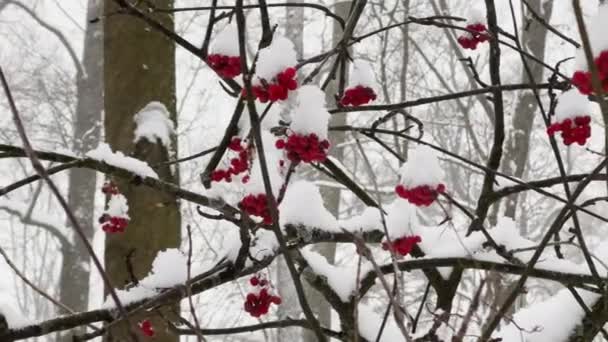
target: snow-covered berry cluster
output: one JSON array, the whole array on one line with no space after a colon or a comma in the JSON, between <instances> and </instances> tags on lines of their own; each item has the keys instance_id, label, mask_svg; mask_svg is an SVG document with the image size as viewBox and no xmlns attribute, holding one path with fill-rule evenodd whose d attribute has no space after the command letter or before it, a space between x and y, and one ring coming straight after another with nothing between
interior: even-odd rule
<instances>
[{"instance_id":1,"label":"snow-covered berry cluster","mask_svg":"<svg viewBox=\"0 0 608 342\"><path fill-rule=\"evenodd\" d=\"M587 139L591 137L591 128L590 124L591 120L590 116L587 115L583 116L578 116L573 119L566 119L562 121L551 124L547 129L547 134L552 135L561 131L561 136L565 145L570 145L575 142L582 146L586 143Z\"/></svg>"},{"instance_id":2,"label":"snow-covered berry cluster","mask_svg":"<svg viewBox=\"0 0 608 342\"><path fill-rule=\"evenodd\" d=\"M250 283L253 287L253 291L247 294L244 306L245 311L254 317L259 317L268 313L271 304L280 305L282 301L280 297L272 293L269 281L258 275L254 275L250 280Z\"/></svg>"},{"instance_id":3,"label":"snow-covered berry cluster","mask_svg":"<svg viewBox=\"0 0 608 342\"><path fill-rule=\"evenodd\" d=\"M554 114L555 121L547 127L547 133L552 136L561 131L561 136L564 144L568 146L574 143L584 145L591 136L591 119L590 115L592 108L587 96L574 89L570 89L559 96L555 108Z\"/></svg>"},{"instance_id":4,"label":"snow-covered berry cluster","mask_svg":"<svg viewBox=\"0 0 608 342\"><path fill-rule=\"evenodd\" d=\"M107 233L120 233L124 232L130 220L127 214L128 210L127 199L121 194L120 194L117 186L113 182L109 181L102 186L102 192L110 197L109 198L106 209L99 219L99 222L103 231Z\"/></svg>"},{"instance_id":5,"label":"snow-covered berry cluster","mask_svg":"<svg viewBox=\"0 0 608 342\"><path fill-rule=\"evenodd\" d=\"M212 69L219 75L223 78L231 79L241 74L241 64L239 56L231 56L220 54L211 54L207 56L207 61Z\"/></svg>"},{"instance_id":6,"label":"snow-covered berry cluster","mask_svg":"<svg viewBox=\"0 0 608 342\"><path fill-rule=\"evenodd\" d=\"M573 75L571 81L574 86L584 95L588 95L593 93L592 76L590 71L586 71L578 70ZM599 55L594 61L597 68L602 88L604 92L608 92L608 50L603 50Z\"/></svg>"},{"instance_id":7,"label":"snow-covered berry cluster","mask_svg":"<svg viewBox=\"0 0 608 342\"><path fill-rule=\"evenodd\" d=\"M256 216L262 218L264 224L272 224L272 219L269 208L268 209L267 197L265 193L261 193L256 195L250 194L246 196L238 203L238 207L245 212L251 216Z\"/></svg>"},{"instance_id":8,"label":"snow-covered berry cluster","mask_svg":"<svg viewBox=\"0 0 608 342\"><path fill-rule=\"evenodd\" d=\"M467 31L463 35L459 36L457 40L460 45L465 49L475 50L479 44L488 41L490 37L487 32L487 27L482 23L474 23L466 26Z\"/></svg>"},{"instance_id":9,"label":"snow-covered berry cluster","mask_svg":"<svg viewBox=\"0 0 608 342\"><path fill-rule=\"evenodd\" d=\"M432 204L440 194L445 192L446 188L442 182L443 174L442 170L434 150L427 146L421 145L410 152L408 161L402 166L401 173L401 179L399 183L395 188L395 191L398 196L417 206L428 206Z\"/></svg>"},{"instance_id":10,"label":"snow-covered berry cluster","mask_svg":"<svg viewBox=\"0 0 608 342\"><path fill-rule=\"evenodd\" d=\"M400 184L395 187L395 191L399 197L403 198L407 200L411 203L417 206L429 206L437 199L438 195L445 192L445 185L441 183L433 187L427 185L423 185L417 186L410 188L405 187L404 185Z\"/></svg>"},{"instance_id":11,"label":"snow-covered berry cluster","mask_svg":"<svg viewBox=\"0 0 608 342\"><path fill-rule=\"evenodd\" d=\"M314 133L307 134L298 134L293 132L285 139L278 139L275 144L276 148L285 150L288 159L295 164L302 162L306 163L317 162L322 162L326 160L327 156L327 151L330 145L329 141L325 139L319 139L318 135Z\"/></svg>"},{"instance_id":12,"label":"snow-covered berry cluster","mask_svg":"<svg viewBox=\"0 0 608 342\"><path fill-rule=\"evenodd\" d=\"M416 235L410 236L404 236L394 240L390 244L387 240L382 243L382 249L392 251L398 255L405 256L409 254L413 249L416 245L422 241L420 236Z\"/></svg>"},{"instance_id":13,"label":"snow-covered berry cluster","mask_svg":"<svg viewBox=\"0 0 608 342\"><path fill-rule=\"evenodd\" d=\"M138 323L138 326L142 334L147 337L152 337L156 334L155 333L152 323L148 320L147 319Z\"/></svg>"},{"instance_id":14,"label":"snow-covered berry cluster","mask_svg":"<svg viewBox=\"0 0 608 342\"><path fill-rule=\"evenodd\" d=\"M247 172L250 168L249 154L248 147L239 137L233 138L228 146L228 149L237 153L238 153L238 156L231 159L229 168L223 169L217 169L212 172L210 176L211 180L215 182L225 181L230 182L232 181L232 177ZM246 184L249 178L247 175L240 180Z\"/></svg>"},{"instance_id":15,"label":"snow-covered berry cluster","mask_svg":"<svg viewBox=\"0 0 608 342\"><path fill-rule=\"evenodd\" d=\"M278 73L272 80L262 80L260 85L252 85L252 95L262 103L282 101L287 99L290 91L296 90L298 86L298 83L296 79L297 73L296 69L292 67L289 67ZM244 96L248 95L245 89L243 89L242 94Z\"/></svg>"},{"instance_id":16,"label":"snow-covered berry cluster","mask_svg":"<svg viewBox=\"0 0 608 342\"><path fill-rule=\"evenodd\" d=\"M356 107L359 106L364 105L372 101L376 100L377 96L372 88L360 85L354 87L346 89L340 103L343 106L352 106Z\"/></svg>"}]
</instances>

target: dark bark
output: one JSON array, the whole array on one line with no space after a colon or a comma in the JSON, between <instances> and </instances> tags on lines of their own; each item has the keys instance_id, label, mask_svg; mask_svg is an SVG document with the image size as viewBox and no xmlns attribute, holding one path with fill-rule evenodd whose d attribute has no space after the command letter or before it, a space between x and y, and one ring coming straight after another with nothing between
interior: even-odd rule
<instances>
[{"instance_id":1,"label":"dark bark","mask_svg":"<svg viewBox=\"0 0 608 342\"><path fill-rule=\"evenodd\" d=\"M173 147L165 147L159 142L150 142L144 139L134 144L134 115L151 101L159 101L167 107L172 120L176 122L175 99L175 45L173 41L151 28L140 19L128 15L107 16L104 25L105 129L107 141L113 149L135 157L152 165L159 165L176 155L174 138ZM107 235L105 257L106 269L114 286L122 289L130 282L131 276L126 260L128 255L134 251L130 259L134 276L140 279L147 275L151 269L151 264L159 251L169 248L178 248L180 243L180 215L178 202L175 195L147 188L132 181L118 180L119 189L128 199L130 222L124 234ZM151 320L157 332L155 340L161 342L178 341L177 336L165 328L162 320L156 318ZM165 164L155 169L161 180L178 184L178 173ZM159 14L152 17L168 29L174 30L173 16L169 14ZM105 1L105 14L117 10L118 6L112 1ZM172 0L155 1L158 7L172 7ZM124 331L111 332L117 342L126 336Z\"/></svg>"}]
</instances>

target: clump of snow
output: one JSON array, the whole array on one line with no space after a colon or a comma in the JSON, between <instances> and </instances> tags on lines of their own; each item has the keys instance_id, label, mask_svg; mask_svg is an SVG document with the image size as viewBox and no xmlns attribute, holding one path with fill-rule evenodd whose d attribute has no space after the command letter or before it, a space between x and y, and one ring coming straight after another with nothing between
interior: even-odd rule
<instances>
[{"instance_id":1,"label":"clump of snow","mask_svg":"<svg viewBox=\"0 0 608 342\"><path fill-rule=\"evenodd\" d=\"M258 61L256 65L256 73L257 77L253 80L253 85L257 85L261 84L261 79L270 80L285 69L290 67L294 67L297 63L297 55L293 44L290 40L283 36L275 34L271 44L267 47L259 51Z\"/></svg>"},{"instance_id":2,"label":"clump of snow","mask_svg":"<svg viewBox=\"0 0 608 342\"><path fill-rule=\"evenodd\" d=\"M279 247L279 245L275 235L272 231L263 229L258 229L255 234L250 249L250 253L255 259L260 260L269 257L274 256Z\"/></svg>"},{"instance_id":3,"label":"clump of snow","mask_svg":"<svg viewBox=\"0 0 608 342\"><path fill-rule=\"evenodd\" d=\"M580 116L590 115L591 111L591 106L587 96L581 94L577 89L573 88L563 93L558 97L558 101L555 109L555 113L556 121L560 122L566 119L571 119Z\"/></svg>"},{"instance_id":4,"label":"clump of snow","mask_svg":"<svg viewBox=\"0 0 608 342\"><path fill-rule=\"evenodd\" d=\"M281 225L292 224L301 224L308 227L334 232L339 231L338 223L334 216L325 208L323 199L318 188L313 183L302 180L293 183L288 186L283 200L279 208Z\"/></svg>"},{"instance_id":5,"label":"clump of snow","mask_svg":"<svg viewBox=\"0 0 608 342\"><path fill-rule=\"evenodd\" d=\"M504 341L548 342L562 341L566 341L573 330L580 322L585 314L584 310L567 289L562 289L553 296L542 302L536 302L528 307L520 310L513 316L514 323L511 322L494 335L497 337L502 337ZM587 307L592 307L600 295L583 290L578 291Z\"/></svg>"},{"instance_id":6,"label":"clump of snow","mask_svg":"<svg viewBox=\"0 0 608 342\"><path fill-rule=\"evenodd\" d=\"M107 207L105 213L113 217L120 217L124 218L129 219L128 212L129 208L126 197L121 194L116 194L111 196L108 202Z\"/></svg>"},{"instance_id":7,"label":"clump of snow","mask_svg":"<svg viewBox=\"0 0 608 342\"><path fill-rule=\"evenodd\" d=\"M0 315L4 317L9 329L17 329L22 328L26 326L34 324L34 321L27 318L22 313L18 308L14 302L14 298L3 293L0 297Z\"/></svg>"},{"instance_id":8,"label":"clump of snow","mask_svg":"<svg viewBox=\"0 0 608 342\"><path fill-rule=\"evenodd\" d=\"M321 139L327 139L327 129L330 115L326 108L325 95L319 87L314 85L304 85L298 91L298 102L292 114L292 119L290 128L296 133L305 135L315 133Z\"/></svg>"},{"instance_id":9,"label":"clump of snow","mask_svg":"<svg viewBox=\"0 0 608 342\"><path fill-rule=\"evenodd\" d=\"M142 108L134 117L134 121L136 124L134 143L136 143L143 138L148 140L151 143L156 143L159 139L163 145L168 148L171 146L171 136L175 130L173 121L170 118L169 110L161 102L153 101Z\"/></svg>"},{"instance_id":10,"label":"clump of snow","mask_svg":"<svg viewBox=\"0 0 608 342\"><path fill-rule=\"evenodd\" d=\"M368 341L376 341L377 336L383 321L383 316L372 311L372 309L364 305L359 305L358 309L358 327L360 335ZM381 337L379 341L384 342L402 341L404 338L394 320L394 315L390 314L385 326Z\"/></svg>"},{"instance_id":11,"label":"clump of snow","mask_svg":"<svg viewBox=\"0 0 608 342\"><path fill-rule=\"evenodd\" d=\"M598 13L588 21L586 25L591 48L594 58L598 57L601 52L608 49L608 36L606 33L608 17L608 5L600 5L598 8ZM576 70L588 70L588 63L583 48L578 48L576 56Z\"/></svg>"},{"instance_id":12,"label":"clump of snow","mask_svg":"<svg viewBox=\"0 0 608 342\"><path fill-rule=\"evenodd\" d=\"M152 264L152 272L140 282L146 287L157 288L166 288L186 282L187 278L187 257L178 249L174 248L170 248L159 252Z\"/></svg>"},{"instance_id":13,"label":"clump of snow","mask_svg":"<svg viewBox=\"0 0 608 342\"><path fill-rule=\"evenodd\" d=\"M365 231L382 230L382 220L381 216L380 209L375 207L366 207L364 211L359 215L353 216L347 219L341 220L339 221L339 225L343 228L351 232L360 231L366 232Z\"/></svg>"},{"instance_id":14,"label":"clump of snow","mask_svg":"<svg viewBox=\"0 0 608 342\"><path fill-rule=\"evenodd\" d=\"M302 250L302 255L306 260L308 264L315 273L326 278L328 284L343 302L348 302L357 289L357 265L347 266L337 266L329 264L323 256L307 247ZM367 262L362 262L359 276L361 280L368 272L372 270L372 266Z\"/></svg>"},{"instance_id":15,"label":"clump of snow","mask_svg":"<svg viewBox=\"0 0 608 342\"><path fill-rule=\"evenodd\" d=\"M393 240L405 236L415 235L420 225L419 221L416 215L416 207L410 204L407 201L395 200L388 210L388 214L386 217L386 224L388 233L391 240Z\"/></svg>"},{"instance_id":16,"label":"clump of snow","mask_svg":"<svg viewBox=\"0 0 608 342\"><path fill-rule=\"evenodd\" d=\"M218 54L228 56L239 56L240 54L238 40L238 33L236 25L228 24L219 32L213 40L209 50L211 54Z\"/></svg>"},{"instance_id":17,"label":"clump of snow","mask_svg":"<svg viewBox=\"0 0 608 342\"><path fill-rule=\"evenodd\" d=\"M126 305L149 298L153 297L159 293L155 290L141 285L126 289L114 289L122 305ZM109 294L102 306L102 308L112 308L116 307L116 304L112 297Z\"/></svg>"},{"instance_id":18,"label":"clump of snow","mask_svg":"<svg viewBox=\"0 0 608 342\"><path fill-rule=\"evenodd\" d=\"M85 154L85 156L105 163L109 165L124 169L144 178L148 177L157 179L159 177L153 169L146 163L138 159L126 156L121 151L113 152L107 143L100 143L97 148L89 151Z\"/></svg>"},{"instance_id":19,"label":"clump of snow","mask_svg":"<svg viewBox=\"0 0 608 342\"><path fill-rule=\"evenodd\" d=\"M443 171L441 168L435 151L429 147L424 145L419 145L412 151L410 153L408 161L403 165L400 172L401 176L401 183L407 188L411 188L423 185L434 187L440 184L443 178Z\"/></svg>"},{"instance_id":20,"label":"clump of snow","mask_svg":"<svg viewBox=\"0 0 608 342\"><path fill-rule=\"evenodd\" d=\"M375 89L377 85L372 65L368 62L362 59L354 60L351 66L349 77L348 88L355 87L359 85L370 88Z\"/></svg>"},{"instance_id":21,"label":"clump of snow","mask_svg":"<svg viewBox=\"0 0 608 342\"><path fill-rule=\"evenodd\" d=\"M486 13L485 13L481 10L477 8L473 8L468 11L467 16L467 23L470 24L483 24L485 25L487 21Z\"/></svg>"}]
</instances>

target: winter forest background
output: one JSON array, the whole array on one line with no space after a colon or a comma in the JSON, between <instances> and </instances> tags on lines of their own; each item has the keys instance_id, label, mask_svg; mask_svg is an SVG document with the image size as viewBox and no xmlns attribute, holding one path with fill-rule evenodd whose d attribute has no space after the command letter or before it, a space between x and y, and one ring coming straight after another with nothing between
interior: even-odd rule
<instances>
[{"instance_id":1,"label":"winter forest background","mask_svg":"<svg viewBox=\"0 0 608 342\"><path fill-rule=\"evenodd\" d=\"M345 1L179 0L0 0L0 319L0 341L472 341L607 341L608 333L607 175L608 111L608 7L595 0L351 0Z\"/></svg>"}]
</instances>

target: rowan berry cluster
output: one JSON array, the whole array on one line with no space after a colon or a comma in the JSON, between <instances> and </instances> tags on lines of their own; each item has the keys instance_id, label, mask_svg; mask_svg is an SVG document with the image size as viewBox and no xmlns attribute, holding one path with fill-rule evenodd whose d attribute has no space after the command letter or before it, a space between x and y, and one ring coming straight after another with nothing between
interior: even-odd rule
<instances>
[{"instance_id":1,"label":"rowan berry cluster","mask_svg":"<svg viewBox=\"0 0 608 342\"><path fill-rule=\"evenodd\" d=\"M382 243L382 249L392 251L401 256L405 256L409 254L417 244L421 242L421 237L416 235L411 236L405 236L394 240L390 243L386 241Z\"/></svg>"},{"instance_id":2,"label":"rowan berry cluster","mask_svg":"<svg viewBox=\"0 0 608 342\"><path fill-rule=\"evenodd\" d=\"M593 94L592 76L590 71L581 71L579 70L574 73L571 81L574 86L577 87L581 94L588 95ZM599 55L594 61L597 68L602 88L604 92L608 92L608 50L603 50Z\"/></svg>"},{"instance_id":3,"label":"rowan berry cluster","mask_svg":"<svg viewBox=\"0 0 608 342\"><path fill-rule=\"evenodd\" d=\"M271 80L263 80L261 85L252 86L252 95L262 103L279 101L288 99L289 91L297 90L298 84L296 78L297 73L295 68L289 67L279 73ZM242 95L247 96L247 91L243 87Z\"/></svg>"},{"instance_id":4,"label":"rowan berry cluster","mask_svg":"<svg viewBox=\"0 0 608 342\"><path fill-rule=\"evenodd\" d=\"M225 181L230 182L232 181L232 177L248 171L250 166L249 157L249 152L247 147L240 138L233 138L228 146L228 149L238 153L238 156L230 160L230 166L226 169L215 169L210 175L211 180L215 182ZM242 178L242 183L247 183L250 177L246 176Z\"/></svg>"},{"instance_id":5,"label":"rowan berry cluster","mask_svg":"<svg viewBox=\"0 0 608 342\"><path fill-rule=\"evenodd\" d=\"M241 64L239 56L230 56L219 54L212 54L207 57L207 61L212 69L220 76L223 78L231 79L241 74Z\"/></svg>"},{"instance_id":6,"label":"rowan berry cluster","mask_svg":"<svg viewBox=\"0 0 608 342\"><path fill-rule=\"evenodd\" d=\"M490 37L487 33L487 29L485 25L480 23L476 23L465 26L469 31L457 38L458 43L465 49L475 50L479 44L488 41Z\"/></svg>"},{"instance_id":7,"label":"rowan berry cluster","mask_svg":"<svg viewBox=\"0 0 608 342\"><path fill-rule=\"evenodd\" d=\"M326 160L327 156L327 151L330 145L328 140L319 138L316 133L312 133L305 135L294 133L290 133L286 139L278 139L275 144L276 148L285 150L288 159L292 162L296 164L300 162L310 163L313 162L322 162Z\"/></svg>"},{"instance_id":8,"label":"rowan berry cluster","mask_svg":"<svg viewBox=\"0 0 608 342\"><path fill-rule=\"evenodd\" d=\"M570 145L575 142L582 146L586 143L587 139L591 137L591 128L590 124L591 120L590 116L585 115L583 116L578 116L573 119L566 119L562 121L551 124L547 129L547 134L552 135L561 131L561 136L565 145Z\"/></svg>"},{"instance_id":9,"label":"rowan berry cluster","mask_svg":"<svg viewBox=\"0 0 608 342\"><path fill-rule=\"evenodd\" d=\"M271 294L271 290L269 281L257 275L254 275L250 280L250 284L254 287L254 291L247 294L244 306L245 311L254 317L259 317L268 313L271 304L281 305L282 301L279 296Z\"/></svg>"},{"instance_id":10,"label":"rowan berry cluster","mask_svg":"<svg viewBox=\"0 0 608 342\"><path fill-rule=\"evenodd\" d=\"M434 188L428 185L422 185L410 188L409 189L404 186L400 184L396 186L395 191L399 197L406 199L411 203L417 206L429 206L437 199L438 195L445 192L445 184L439 184Z\"/></svg>"},{"instance_id":11,"label":"rowan berry cluster","mask_svg":"<svg viewBox=\"0 0 608 342\"><path fill-rule=\"evenodd\" d=\"M268 206L266 194L262 193L256 195L250 194L244 197L238 204L239 208L251 216L255 216L263 218L263 224L272 224L272 218Z\"/></svg>"},{"instance_id":12,"label":"rowan berry cluster","mask_svg":"<svg viewBox=\"0 0 608 342\"><path fill-rule=\"evenodd\" d=\"M340 102L342 106L353 106L355 107L363 105L375 100L377 97L373 89L369 87L359 85L345 90L344 94Z\"/></svg>"},{"instance_id":13,"label":"rowan berry cluster","mask_svg":"<svg viewBox=\"0 0 608 342\"><path fill-rule=\"evenodd\" d=\"M120 233L124 232L129 223L129 219L126 213L126 209L122 207L126 207L126 200L123 195L121 195L116 184L111 181L107 181L102 187L101 191L109 197L108 204L108 208L101 216L98 221L101 225L102 230L107 233Z\"/></svg>"}]
</instances>

